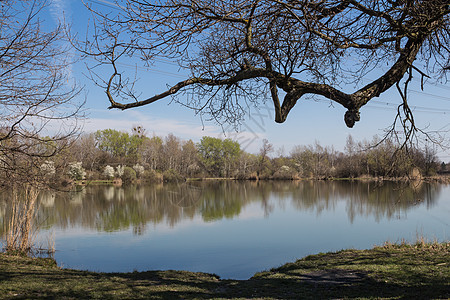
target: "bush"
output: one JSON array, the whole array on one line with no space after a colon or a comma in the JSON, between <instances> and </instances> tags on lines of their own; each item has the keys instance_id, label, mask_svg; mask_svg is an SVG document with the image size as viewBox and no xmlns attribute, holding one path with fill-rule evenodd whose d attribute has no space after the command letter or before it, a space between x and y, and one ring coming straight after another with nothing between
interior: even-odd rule
<instances>
[{"instance_id":1,"label":"bush","mask_svg":"<svg viewBox=\"0 0 450 300\"><path fill-rule=\"evenodd\" d=\"M137 177L141 178L143 175L145 171L145 168L142 166L138 164L135 164L133 167L134 171L135 170Z\"/></svg>"},{"instance_id":2,"label":"bush","mask_svg":"<svg viewBox=\"0 0 450 300\"><path fill-rule=\"evenodd\" d=\"M124 168L127 166L120 165L116 167L116 173L117 177L122 178L122 177L124 173Z\"/></svg>"},{"instance_id":3,"label":"bush","mask_svg":"<svg viewBox=\"0 0 450 300\"><path fill-rule=\"evenodd\" d=\"M86 171L86 179L91 180L96 180L103 179L103 178L102 174L101 174L96 171Z\"/></svg>"},{"instance_id":4,"label":"bush","mask_svg":"<svg viewBox=\"0 0 450 300\"><path fill-rule=\"evenodd\" d=\"M75 163L70 163L69 166L68 175L74 180L84 180L86 176L86 172L82 166L82 163L80 162L73 162Z\"/></svg>"},{"instance_id":5,"label":"bush","mask_svg":"<svg viewBox=\"0 0 450 300\"><path fill-rule=\"evenodd\" d=\"M166 170L163 174L163 180L166 182L185 181L185 178L179 174L176 170L172 169L168 169L170 170Z\"/></svg>"},{"instance_id":6,"label":"bush","mask_svg":"<svg viewBox=\"0 0 450 300\"><path fill-rule=\"evenodd\" d=\"M143 175L142 176L143 180L147 182L152 182L161 183L163 180L163 175L160 173L154 170L145 170Z\"/></svg>"},{"instance_id":7,"label":"bush","mask_svg":"<svg viewBox=\"0 0 450 300\"><path fill-rule=\"evenodd\" d=\"M281 167L273 174L272 179L281 180L296 180L300 179L300 178L294 168L291 168L285 165L284 165Z\"/></svg>"},{"instance_id":8,"label":"bush","mask_svg":"<svg viewBox=\"0 0 450 300\"><path fill-rule=\"evenodd\" d=\"M136 175L136 171L132 168L128 167L124 167L123 173L122 177L121 177L124 184L129 184L135 182L137 177Z\"/></svg>"},{"instance_id":9,"label":"bush","mask_svg":"<svg viewBox=\"0 0 450 300\"><path fill-rule=\"evenodd\" d=\"M40 167L40 169L43 175L49 177L55 175L56 171L55 165L53 161L45 161Z\"/></svg>"},{"instance_id":10,"label":"bush","mask_svg":"<svg viewBox=\"0 0 450 300\"><path fill-rule=\"evenodd\" d=\"M104 168L103 174L107 179L111 179L114 178L115 173L114 168L108 165Z\"/></svg>"}]
</instances>

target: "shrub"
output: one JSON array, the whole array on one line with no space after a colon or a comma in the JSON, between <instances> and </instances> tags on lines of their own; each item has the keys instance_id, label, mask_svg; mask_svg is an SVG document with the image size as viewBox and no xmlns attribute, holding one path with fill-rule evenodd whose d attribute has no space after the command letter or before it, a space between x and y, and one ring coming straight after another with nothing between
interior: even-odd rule
<instances>
[{"instance_id":1,"label":"shrub","mask_svg":"<svg viewBox=\"0 0 450 300\"><path fill-rule=\"evenodd\" d=\"M56 171L56 169L53 161L45 161L40 167L41 172L45 175L43 176L51 176L55 175Z\"/></svg>"},{"instance_id":2,"label":"shrub","mask_svg":"<svg viewBox=\"0 0 450 300\"><path fill-rule=\"evenodd\" d=\"M123 173L122 177L121 177L124 184L129 184L135 182L137 177L136 175L136 171L132 168L128 167L124 167Z\"/></svg>"},{"instance_id":3,"label":"shrub","mask_svg":"<svg viewBox=\"0 0 450 300\"><path fill-rule=\"evenodd\" d=\"M183 181L185 180L185 178L179 174L176 170L172 169L168 169L170 170L166 170L163 174L163 180L166 182Z\"/></svg>"},{"instance_id":4,"label":"shrub","mask_svg":"<svg viewBox=\"0 0 450 300\"><path fill-rule=\"evenodd\" d=\"M113 178L115 174L114 168L108 165L104 168L103 175L109 179Z\"/></svg>"},{"instance_id":5,"label":"shrub","mask_svg":"<svg viewBox=\"0 0 450 300\"><path fill-rule=\"evenodd\" d=\"M127 166L120 165L116 167L116 173L117 177L121 178L122 177L124 173L124 168Z\"/></svg>"},{"instance_id":6,"label":"shrub","mask_svg":"<svg viewBox=\"0 0 450 300\"><path fill-rule=\"evenodd\" d=\"M137 164L133 166L134 171L135 170L137 177L141 178L144 173L145 169L144 167L138 164Z\"/></svg>"},{"instance_id":7,"label":"shrub","mask_svg":"<svg viewBox=\"0 0 450 300\"><path fill-rule=\"evenodd\" d=\"M145 170L143 175L142 176L143 179L148 182L155 182L159 183L163 181L163 175L160 173L154 170L150 169L151 170Z\"/></svg>"},{"instance_id":8,"label":"shrub","mask_svg":"<svg viewBox=\"0 0 450 300\"><path fill-rule=\"evenodd\" d=\"M83 167L81 162L75 162L69 164L69 168L68 175L74 180L81 180L85 179L86 175L86 173Z\"/></svg>"},{"instance_id":9,"label":"shrub","mask_svg":"<svg viewBox=\"0 0 450 300\"><path fill-rule=\"evenodd\" d=\"M283 165L273 174L272 179L285 180L294 180L299 179L298 173L296 172L294 168L290 168L289 166Z\"/></svg>"}]
</instances>

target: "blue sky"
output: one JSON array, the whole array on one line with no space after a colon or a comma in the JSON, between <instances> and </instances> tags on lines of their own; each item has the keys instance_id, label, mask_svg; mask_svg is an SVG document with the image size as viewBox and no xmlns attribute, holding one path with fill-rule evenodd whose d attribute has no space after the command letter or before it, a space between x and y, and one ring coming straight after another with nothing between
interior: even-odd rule
<instances>
[{"instance_id":1,"label":"blue sky","mask_svg":"<svg viewBox=\"0 0 450 300\"><path fill-rule=\"evenodd\" d=\"M169 132L183 139L192 139L195 143L203 136L229 137L240 142L242 147L252 153L257 152L264 138L274 145L275 149L284 149L284 154L288 154L294 146L314 144L317 140L322 146L334 146L336 150L343 150L348 135L352 135L355 140L371 140L373 136L383 134L384 130L392 124L400 98L394 87L361 109L361 121L356 123L353 129L347 128L343 120L345 109L323 98L316 100L300 100L290 113L285 123L281 124L275 123L273 109L269 103L261 105L259 112L254 110L248 115L238 131L227 125L222 127L203 119L192 111L175 103L169 105L170 99L164 99L145 107L123 111L107 109L109 103L103 90L93 84L82 74L86 72L84 64L78 63L69 70L72 74L85 88L86 106L88 117L84 125L84 131L91 132L101 129L111 128L119 130L129 131L133 125L142 125L150 135L166 136ZM417 75L410 91L410 102L418 127L425 128L430 131L450 131L450 84L441 83L436 85L426 84L424 91L420 91L420 79ZM164 91L167 84L171 85L184 79L174 63L163 61L149 68L139 68L139 84L137 88L144 98ZM72 29L84 34L89 15L81 0L53 0L49 10L49 19L55 23L64 16L65 20L72 23ZM107 9L108 1L102 0L85 0L85 2ZM450 151L443 151L439 149L438 154L443 161L450 161ZM135 69L124 66L125 71L132 73Z\"/></svg>"}]
</instances>

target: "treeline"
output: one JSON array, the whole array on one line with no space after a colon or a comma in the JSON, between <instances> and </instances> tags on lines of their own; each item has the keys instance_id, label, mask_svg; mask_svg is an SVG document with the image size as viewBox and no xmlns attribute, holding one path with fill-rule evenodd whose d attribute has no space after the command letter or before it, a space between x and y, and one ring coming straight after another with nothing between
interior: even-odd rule
<instances>
[{"instance_id":1,"label":"treeline","mask_svg":"<svg viewBox=\"0 0 450 300\"><path fill-rule=\"evenodd\" d=\"M274 147L264 139L258 153L252 154L242 150L236 141L205 136L197 144L190 140L182 140L170 133L167 137L147 136L144 129L137 127L130 133L109 129L84 134L72 142L65 152L54 158L55 164L63 164L64 175L73 180L86 179L90 180L111 179L122 179L125 183L137 180L160 181L182 180L186 178L198 178L217 177L243 179L299 179L303 178L314 179L372 177L390 177L426 176L435 175L441 167L436 156L436 152L431 149L402 149L390 140L379 141L375 139L371 141L357 142L349 135L344 152L337 151L332 147L325 147L318 144L303 146L297 146L287 155L282 154L274 155ZM376 147L371 146L378 143Z\"/></svg>"}]
</instances>

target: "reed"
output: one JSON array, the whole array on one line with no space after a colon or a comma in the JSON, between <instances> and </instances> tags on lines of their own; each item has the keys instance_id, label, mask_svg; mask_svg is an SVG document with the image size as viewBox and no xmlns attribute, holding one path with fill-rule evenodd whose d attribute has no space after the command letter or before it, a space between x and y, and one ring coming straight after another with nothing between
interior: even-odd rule
<instances>
[{"instance_id":1,"label":"reed","mask_svg":"<svg viewBox=\"0 0 450 300\"><path fill-rule=\"evenodd\" d=\"M16 185L12 190L11 195L11 210L8 222L5 223L7 227L5 231L6 232L5 243L6 241L5 251L11 253L29 254L32 250L34 243L35 235L35 231L33 231L34 220L37 209L36 208L37 199L39 194L39 189L26 183L20 190Z\"/></svg>"}]
</instances>

